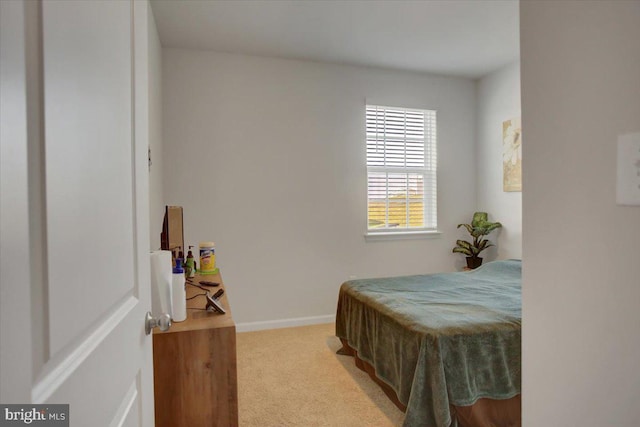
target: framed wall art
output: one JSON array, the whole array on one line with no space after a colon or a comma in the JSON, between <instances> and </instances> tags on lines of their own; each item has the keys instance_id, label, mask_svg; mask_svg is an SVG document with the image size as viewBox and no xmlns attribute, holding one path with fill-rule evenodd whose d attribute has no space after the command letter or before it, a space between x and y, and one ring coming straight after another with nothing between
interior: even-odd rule
<instances>
[{"instance_id":1,"label":"framed wall art","mask_svg":"<svg viewBox=\"0 0 640 427\"><path fill-rule=\"evenodd\" d=\"M521 119L518 117L504 121L502 126L503 132L503 191L508 192L518 192L522 191L522 175L521 171L522 161L522 140Z\"/></svg>"}]
</instances>

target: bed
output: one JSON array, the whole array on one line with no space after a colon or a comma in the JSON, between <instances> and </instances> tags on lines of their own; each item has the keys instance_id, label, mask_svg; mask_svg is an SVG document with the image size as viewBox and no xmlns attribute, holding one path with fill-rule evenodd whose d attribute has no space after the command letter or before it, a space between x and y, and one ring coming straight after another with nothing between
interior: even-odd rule
<instances>
[{"instance_id":1,"label":"bed","mask_svg":"<svg viewBox=\"0 0 640 427\"><path fill-rule=\"evenodd\" d=\"M473 271L347 281L340 288L336 318L336 335L344 344L339 353L356 356L358 366L368 371L405 413L404 427L440 427L490 425L510 427L520 425L521 361L521 262L517 260L492 261Z\"/></svg>"}]
</instances>

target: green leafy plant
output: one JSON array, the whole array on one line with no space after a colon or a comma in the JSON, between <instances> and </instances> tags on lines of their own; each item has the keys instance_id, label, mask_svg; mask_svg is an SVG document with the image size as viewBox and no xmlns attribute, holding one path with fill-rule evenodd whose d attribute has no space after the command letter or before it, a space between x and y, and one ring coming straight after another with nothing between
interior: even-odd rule
<instances>
[{"instance_id":1,"label":"green leafy plant","mask_svg":"<svg viewBox=\"0 0 640 427\"><path fill-rule=\"evenodd\" d=\"M473 238L472 242L464 240L457 240L452 252L464 254L472 260L467 260L470 268L474 268L480 265L482 259L478 256L484 250L494 245L488 240L483 238L495 229L503 227L501 223L488 221L488 214L485 212L475 212L471 224L459 224L456 228L465 227L469 233Z\"/></svg>"}]
</instances>

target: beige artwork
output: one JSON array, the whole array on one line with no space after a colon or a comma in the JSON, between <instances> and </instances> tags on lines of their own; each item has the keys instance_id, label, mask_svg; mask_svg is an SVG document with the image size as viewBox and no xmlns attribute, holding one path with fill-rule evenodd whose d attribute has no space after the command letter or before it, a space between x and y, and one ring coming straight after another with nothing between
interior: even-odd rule
<instances>
[{"instance_id":1,"label":"beige artwork","mask_svg":"<svg viewBox=\"0 0 640 427\"><path fill-rule=\"evenodd\" d=\"M503 191L508 192L518 192L522 191L521 165L522 163L522 149L521 145L522 141L521 121L520 117L516 117L503 122Z\"/></svg>"}]
</instances>

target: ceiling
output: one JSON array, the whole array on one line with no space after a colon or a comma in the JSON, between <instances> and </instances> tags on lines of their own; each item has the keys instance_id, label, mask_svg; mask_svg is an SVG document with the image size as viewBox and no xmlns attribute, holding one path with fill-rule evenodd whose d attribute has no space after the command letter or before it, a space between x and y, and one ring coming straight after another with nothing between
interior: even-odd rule
<instances>
[{"instance_id":1,"label":"ceiling","mask_svg":"<svg viewBox=\"0 0 640 427\"><path fill-rule=\"evenodd\" d=\"M389 68L473 78L477 78L519 59L519 6L517 0L403 0L399 1L347 0L290 0L225 1L215 0L152 0L152 6L163 48L203 49L223 52Z\"/></svg>"}]
</instances>

